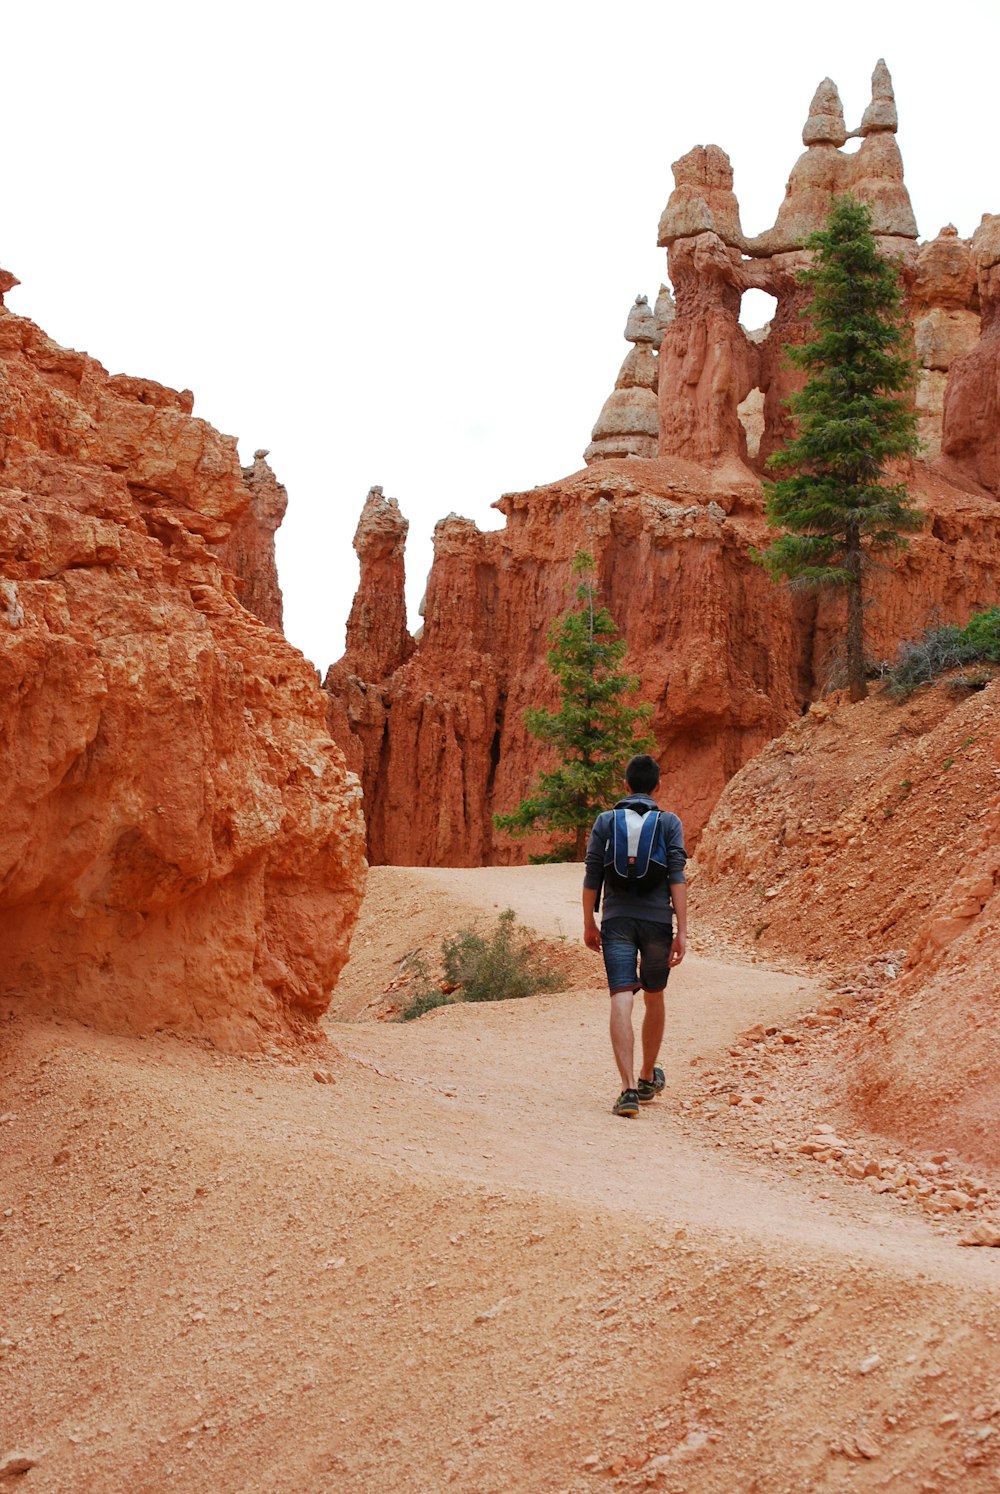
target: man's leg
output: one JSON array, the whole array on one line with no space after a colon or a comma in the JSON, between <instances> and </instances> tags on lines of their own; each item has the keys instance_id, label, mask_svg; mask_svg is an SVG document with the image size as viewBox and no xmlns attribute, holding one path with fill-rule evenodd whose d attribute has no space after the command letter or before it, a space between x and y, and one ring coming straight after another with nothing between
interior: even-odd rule
<instances>
[{"instance_id":1,"label":"man's leg","mask_svg":"<svg viewBox=\"0 0 1000 1494\"><path fill-rule=\"evenodd\" d=\"M641 955L639 972L644 998L644 1016L642 1026L642 1063L639 1087L640 1099L645 1101L662 1090L664 1083L661 1069L657 1074L655 1066L664 1035L665 1019L664 993L669 974L669 963L672 938L672 929L670 925L643 922L637 925Z\"/></svg>"},{"instance_id":2,"label":"man's leg","mask_svg":"<svg viewBox=\"0 0 1000 1494\"><path fill-rule=\"evenodd\" d=\"M651 1083L654 1076L654 1067L661 1047L665 1025L665 1013L664 990L651 992L643 991L645 1007L641 1033L642 1057L642 1065L639 1077Z\"/></svg>"},{"instance_id":3,"label":"man's leg","mask_svg":"<svg viewBox=\"0 0 1000 1494\"><path fill-rule=\"evenodd\" d=\"M634 1036L632 1022L633 1003L634 997L631 989L611 992L610 1001L610 1035L614 1056L621 1076L623 1089L634 1089Z\"/></svg>"}]
</instances>

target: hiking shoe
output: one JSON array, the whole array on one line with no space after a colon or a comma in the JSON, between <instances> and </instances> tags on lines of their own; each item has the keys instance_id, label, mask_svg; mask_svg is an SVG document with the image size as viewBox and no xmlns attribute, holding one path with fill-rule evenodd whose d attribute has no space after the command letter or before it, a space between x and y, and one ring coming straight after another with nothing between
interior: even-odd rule
<instances>
[{"instance_id":1,"label":"hiking shoe","mask_svg":"<svg viewBox=\"0 0 1000 1494\"><path fill-rule=\"evenodd\" d=\"M640 1103L649 1103L665 1088L665 1073L659 1066L654 1067L652 1080L647 1080L640 1077L638 1081L636 1090Z\"/></svg>"},{"instance_id":2,"label":"hiking shoe","mask_svg":"<svg viewBox=\"0 0 1000 1494\"><path fill-rule=\"evenodd\" d=\"M620 1095L613 1107L613 1113L618 1116L633 1117L639 1114L639 1095L636 1089L625 1089Z\"/></svg>"}]
</instances>

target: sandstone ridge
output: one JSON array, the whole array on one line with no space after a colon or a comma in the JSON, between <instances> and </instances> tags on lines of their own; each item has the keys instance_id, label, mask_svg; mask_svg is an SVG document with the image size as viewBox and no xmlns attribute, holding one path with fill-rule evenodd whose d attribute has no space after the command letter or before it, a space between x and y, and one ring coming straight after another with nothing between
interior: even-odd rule
<instances>
[{"instance_id":1,"label":"sandstone ridge","mask_svg":"<svg viewBox=\"0 0 1000 1494\"><path fill-rule=\"evenodd\" d=\"M58 346L29 321L2 309L0 325L0 722L6 746L0 841L0 994L6 1007L57 1013L113 1030L191 1032L230 1048L256 1047L309 1027L324 1008L347 947L363 884L360 793L326 731L324 698L304 658L240 603L240 579L219 560L234 537L258 580L252 603L280 623L280 594L261 559L281 512L285 498L259 452L250 471L240 472L235 442L192 414L193 398L147 380L108 374L93 358Z\"/></svg>"}]
</instances>

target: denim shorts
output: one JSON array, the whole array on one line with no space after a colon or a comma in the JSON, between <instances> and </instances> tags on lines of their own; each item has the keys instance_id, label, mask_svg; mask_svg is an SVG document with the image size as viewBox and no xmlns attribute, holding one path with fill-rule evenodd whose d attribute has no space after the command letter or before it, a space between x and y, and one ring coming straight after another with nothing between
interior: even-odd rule
<instances>
[{"instance_id":1,"label":"denim shorts","mask_svg":"<svg viewBox=\"0 0 1000 1494\"><path fill-rule=\"evenodd\" d=\"M669 973L669 962L672 943L672 925L627 917L613 917L602 922L600 929L603 955L610 993L628 990L661 991L666 985Z\"/></svg>"}]
</instances>

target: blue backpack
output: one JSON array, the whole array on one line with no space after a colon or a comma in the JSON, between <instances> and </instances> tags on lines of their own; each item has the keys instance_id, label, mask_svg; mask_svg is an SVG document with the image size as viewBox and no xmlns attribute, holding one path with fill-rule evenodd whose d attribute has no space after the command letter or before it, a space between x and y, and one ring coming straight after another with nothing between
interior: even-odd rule
<instances>
[{"instance_id":1,"label":"blue backpack","mask_svg":"<svg viewBox=\"0 0 1000 1494\"><path fill-rule=\"evenodd\" d=\"M668 875L666 838L663 813L643 801L623 800L614 808L605 852L604 881L621 890L644 894L663 884Z\"/></svg>"}]
</instances>

